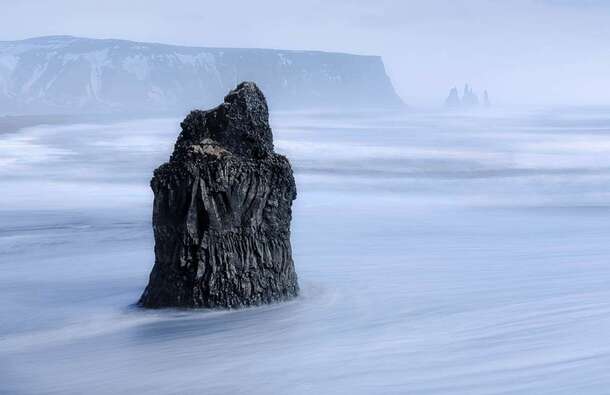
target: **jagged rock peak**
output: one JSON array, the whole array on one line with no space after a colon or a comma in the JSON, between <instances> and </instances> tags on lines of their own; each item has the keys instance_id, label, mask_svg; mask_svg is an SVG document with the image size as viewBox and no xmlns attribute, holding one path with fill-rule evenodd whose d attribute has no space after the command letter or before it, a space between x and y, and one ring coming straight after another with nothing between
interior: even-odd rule
<instances>
[{"instance_id":1,"label":"jagged rock peak","mask_svg":"<svg viewBox=\"0 0 610 395\"><path fill-rule=\"evenodd\" d=\"M477 107L479 103L478 97L477 96L472 89L468 84L465 84L462 100L462 104L464 107L471 108Z\"/></svg>"},{"instance_id":2,"label":"jagged rock peak","mask_svg":"<svg viewBox=\"0 0 610 395\"><path fill-rule=\"evenodd\" d=\"M234 154L250 158L263 158L273 152L273 137L269 123L268 106L264 95L254 82L242 82L225 96L224 103L213 109L205 111L199 110L192 111L181 124L182 130L175 147L174 156L178 156L187 152L188 148L194 144L208 139L213 141L225 149Z\"/></svg>"},{"instance_id":3,"label":"jagged rock peak","mask_svg":"<svg viewBox=\"0 0 610 395\"><path fill-rule=\"evenodd\" d=\"M455 87L451 89L449 94L446 100L445 101L445 106L449 108L459 108L461 105L461 101L457 88L456 89Z\"/></svg>"}]
</instances>

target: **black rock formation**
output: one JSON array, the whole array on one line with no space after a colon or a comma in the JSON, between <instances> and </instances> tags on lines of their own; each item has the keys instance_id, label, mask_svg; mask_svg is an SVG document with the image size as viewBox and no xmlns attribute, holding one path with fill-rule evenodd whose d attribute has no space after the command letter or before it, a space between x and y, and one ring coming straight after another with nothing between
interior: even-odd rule
<instances>
[{"instance_id":1,"label":"black rock formation","mask_svg":"<svg viewBox=\"0 0 610 395\"><path fill-rule=\"evenodd\" d=\"M287 158L274 152L272 132L268 120L268 108L264 95L253 82L243 82L226 96L223 104L209 111L194 110L181 124L182 129L169 162L156 169L151 184L154 194L153 222L156 258L148 284L138 304L150 308L171 307L220 307L229 308L255 305L290 299L298 294L299 289L291 252L290 229L292 201L296 198L296 188L292 170Z\"/></svg>"}]
</instances>

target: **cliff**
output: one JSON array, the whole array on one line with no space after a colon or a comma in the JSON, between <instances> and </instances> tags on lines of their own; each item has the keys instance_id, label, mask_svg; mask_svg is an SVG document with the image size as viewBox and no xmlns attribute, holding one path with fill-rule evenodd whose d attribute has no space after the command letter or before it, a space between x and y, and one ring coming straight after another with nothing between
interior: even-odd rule
<instances>
[{"instance_id":1,"label":"cliff","mask_svg":"<svg viewBox=\"0 0 610 395\"><path fill-rule=\"evenodd\" d=\"M270 104L275 109L343 109L394 108L402 106L400 98L396 95L380 57L308 51L187 47L109 39L91 39L66 36L52 36L9 42L0 42L0 107L3 113L78 112L183 112L190 109L211 106L219 102L227 91L243 80L255 80L266 93Z\"/></svg>"}]
</instances>

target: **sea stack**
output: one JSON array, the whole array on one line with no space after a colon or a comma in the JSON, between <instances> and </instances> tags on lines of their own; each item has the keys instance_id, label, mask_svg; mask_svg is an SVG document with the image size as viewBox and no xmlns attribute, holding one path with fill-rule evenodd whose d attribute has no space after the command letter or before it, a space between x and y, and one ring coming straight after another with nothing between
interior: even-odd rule
<instances>
[{"instance_id":1,"label":"sea stack","mask_svg":"<svg viewBox=\"0 0 610 395\"><path fill-rule=\"evenodd\" d=\"M479 103L479 100L477 96L474 92L469 86L467 83L464 87L464 89L462 99L462 106L465 108L470 109L478 107Z\"/></svg>"},{"instance_id":2,"label":"sea stack","mask_svg":"<svg viewBox=\"0 0 610 395\"><path fill-rule=\"evenodd\" d=\"M224 98L224 103L208 111L194 110L181 123L182 128L169 161L156 169L150 185L154 193L153 224L155 243L155 262L146 288L138 304L148 308L179 307L235 308L287 300L296 296L299 291L292 255L290 239L291 206L297 194L291 166L287 158L274 152L272 131L269 125L267 101L254 82L242 82Z\"/></svg>"},{"instance_id":3,"label":"sea stack","mask_svg":"<svg viewBox=\"0 0 610 395\"><path fill-rule=\"evenodd\" d=\"M445 101L445 107L451 109L456 109L460 107L461 106L461 102L457 88L453 87L450 91L449 95Z\"/></svg>"}]
</instances>

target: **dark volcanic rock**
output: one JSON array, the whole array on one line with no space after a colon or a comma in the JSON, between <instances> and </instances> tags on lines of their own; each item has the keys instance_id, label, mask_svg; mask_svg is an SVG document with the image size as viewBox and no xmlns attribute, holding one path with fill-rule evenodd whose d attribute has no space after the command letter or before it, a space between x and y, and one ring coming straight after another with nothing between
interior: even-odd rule
<instances>
[{"instance_id":1,"label":"dark volcanic rock","mask_svg":"<svg viewBox=\"0 0 610 395\"><path fill-rule=\"evenodd\" d=\"M139 302L141 306L153 308L166 307L240 307L285 300L297 295L299 290L291 252L290 235L291 207L296 195L296 187L291 167L287 158L274 152L272 132L269 126L267 103L262 93L253 82L243 82L226 96L223 104L210 111L192 111L181 124L182 129L169 162L156 169L151 184L154 194L153 222L156 260L147 286Z\"/></svg>"}]
</instances>

